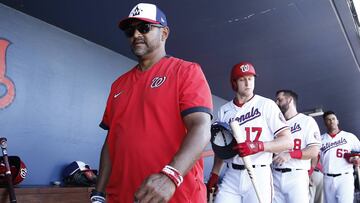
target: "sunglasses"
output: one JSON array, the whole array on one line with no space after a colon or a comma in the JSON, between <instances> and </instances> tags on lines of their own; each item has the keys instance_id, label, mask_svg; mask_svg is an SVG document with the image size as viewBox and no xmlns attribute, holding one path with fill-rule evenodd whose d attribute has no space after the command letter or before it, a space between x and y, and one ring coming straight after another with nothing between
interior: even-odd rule
<instances>
[{"instance_id":1,"label":"sunglasses","mask_svg":"<svg viewBox=\"0 0 360 203\"><path fill-rule=\"evenodd\" d=\"M133 36L135 32L135 30L138 30L141 34L145 34L149 32L150 32L152 26L153 27L163 28L164 26L157 24L143 23L138 24L133 26L130 26L124 30L125 35L129 38Z\"/></svg>"}]
</instances>

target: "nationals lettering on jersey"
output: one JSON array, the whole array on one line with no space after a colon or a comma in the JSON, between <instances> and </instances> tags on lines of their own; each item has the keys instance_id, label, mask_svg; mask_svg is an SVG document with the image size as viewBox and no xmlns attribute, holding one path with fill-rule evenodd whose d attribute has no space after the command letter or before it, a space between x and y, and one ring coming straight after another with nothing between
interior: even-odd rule
<instances>
[{"instance_id":1,"label":"nationals lettering on jersey","mask_svg":"<svg viewBox=\"0 0 360 203\"><path fill-rule=\"evenodd\" d=\"M274 140L274 138L278 132L282 131L288 127L282 114L275 102L269 99L255 94L252 98L241 107L236 106L232 100L221 107L218 113L218 121L231 123L230 122L231 119L236 119L239 123L240 127L244 140L253 141L257 140L265 142ZM259 165L270 164L272 160L272 153L268 152L261 152L256 154L248 156L252 159L254 165ZM230 162L243 165L242 159L238 155L233 158L225 161Z\"/></svg>"},{"instance_id":2,"label":"nationals lettering on jersey","mask_svg":"<svg viewBox=\"0 0 360 203\"><path fill-rule=\"evenodd\" d=\"M323 153L325 153L332 148L347 144L347 142L345 138L340 138L342 139L333 142L329 142L324 144L323 146L322 144L321 151L323 151Z\"/></svg>"},{"instance_id":3,"label":"nationals lettering on jersey","mask_svg":"<svg viewBox=\"0 0 360 203\"><path fill-rule=\"evenodd\" d=\"M311 117L301 113L298 113L297 115L287 120L287 124L292 127L290 127L292 136L294 140L294 146L293 150L301 150L309 146L314 146L312 145L320 146L321 144L320 130L315 120ZM310 169L310 159L306 160L300 159L291 159L280 166L276 166L276 168L288 168L308 170Z\"/></svg>"},{"instance_id":4,"label":"nationals lettering on jersey","mask_svg":"<svg viewBox=\"0 0 360 203\"><path fill-rule=\"evenodd\" d=\"M254 109L254 107L252 107L251 111L246 113L246 114L239 116L241 117L237 117L234 119L240 123L240 125L241 125L260 116L261 116L261 114L258 109L259 108ZM229 124L231 120L231 117L228 121Z\"/></svg>"},{"instance_id":5,"label":"nationals lettering on jersey","mask_svg":"<svg viewBox=\"0 0 360 203\"><path fill-rule=\"evenodd\" d=\"M344 153L352 152L352 150L359 151L360 149L360 142L358 138L353 134L345 131L341 131L332 138L328 133L322 134L322 142L320 150L320 160L323 167L323 172L326 173L335 174L348 172L353 174L353 166L350 162L349 164L344 157Z\"/></svg>"},{"instance_id":6,"label":"nationals lettering on jersey","mask_svg":"<svg viewBox=\"0 0 360 203\"><path fill-rule=\"evenodd\" d=\"M291 132L292 134L301 130L302 129L300 125L301 124L295 123L291 126L290 130L291 128Z\"/></svg>"}]
</instances>

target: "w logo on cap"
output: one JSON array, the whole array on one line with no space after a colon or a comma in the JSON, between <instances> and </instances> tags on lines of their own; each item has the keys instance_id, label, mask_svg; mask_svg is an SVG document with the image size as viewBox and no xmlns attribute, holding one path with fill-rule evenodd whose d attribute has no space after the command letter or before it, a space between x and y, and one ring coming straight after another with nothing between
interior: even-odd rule
<instances>
[{"instance_id":1,"label":"w logo on cap","mask_svg":"<svg viewBox=\"0 0 360 203\"><path fill-rule=\"evenodd\" d=\"M135 16L140 15L143 10L141 9L137 6L133 9L133 10L129 16Z\"/></svg>"},{"instance_id":2,"label":"w logo on cap","mask_svg":"<svg viewBox=\"0 0 360 203\"><path fill-rule=\"evenodd\" d=\"M240 67L240 68L242 72L246 72L250 70L250 68L249 64L245 64Z\"/></svg>"}]
</instances>

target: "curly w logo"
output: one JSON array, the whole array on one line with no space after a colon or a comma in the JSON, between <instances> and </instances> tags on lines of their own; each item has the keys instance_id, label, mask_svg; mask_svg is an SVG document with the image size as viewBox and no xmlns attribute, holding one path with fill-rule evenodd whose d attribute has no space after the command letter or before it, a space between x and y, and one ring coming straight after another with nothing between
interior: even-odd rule
<instances>
[{"instance_id":1,"label":"curly w logo","mask_svg":"<svg viewBox=\"0 0 360 203\"><path fill-rule=\"evenodd\" d=\"M152 88L156 88L161 86L165 81L166 80L166 76L162 76L164 77L157 77L153 78L152 82L150 87Z\"/></svg>"},{"instance_id":2,"label":"curly w logo","mask_svg":"<svg viewBox=\"0 0 360 203\"><path fill-rule=\"evenodd\" d=\"M6 107L11 104L15 96L15 88L14 84L11 79L6 76L6 62L5 64L6 56L6 50L10 43L6 40L4 39L0 39L0 110ZM2 91L3 88L1 88L2 86L5 87L5 91Z\"/></svg>"}]
</instances>

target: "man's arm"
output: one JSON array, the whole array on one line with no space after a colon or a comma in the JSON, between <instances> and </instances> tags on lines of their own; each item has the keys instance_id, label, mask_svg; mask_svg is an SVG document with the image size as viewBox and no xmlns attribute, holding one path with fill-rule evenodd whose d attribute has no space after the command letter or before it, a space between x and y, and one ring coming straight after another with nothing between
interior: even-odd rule
<instances>
[{"instance_id":1,"label":"man's arm","mask_svg":"<svg viewBox=\"0 0 360 203\"><path fill-rule=\"evenodd\" d=\"M216 192L218 187L217 186L219 179L219 175L221 171L224 161L215 155L214 156L213 164L209 179L208 180L206 185L207 189L207 197L208 201L209 201L211 193Z\"/></svg>"},{"instance_id":2,"label":"man's arm","mask_svg":"<svg viewBox=\"0 0 360 203\"><path fill-rule=\"evenodd\" d=\"M220 174L223 164L224 161L215 155L214 154L214 159L212 168L211 173L214 173L218 175Z\"/></svg>"},{"instance_id":3,"label":"man's arm","mask_svg":"<svg viewBox=\"0 0 360 203\"><path fill-rule=\"evenodd\" d=\"M96 185L95 189L99 192L105 193L105 189L111 172L111 162L109 154L108 146L107 141L108 138L106 138L102 148L101 153L99 168L99 174Z\"/></svg>"},{"instance_id":4,"label":"man's arm","mask_svg":"<svg viewBox=\"0 0 360 203\"><path fill-rule=\"evenodd\" d=\"M211 133L210 132L211 120L209 114L201 112L196 112L185 116L183 119L187 130L187 134L179 150L174 157L172 161L168 164L176 169L180 172L181 176L185 176L194 164L200 157L202 152L208 143L209 142ZM150 176L144 181L138 190L135 194L135 199L141 202L168 202L175 192L176 186L172 180L167 176L162 173L158 173Z\"/></svg>"},{"instance_id":5,"label":"man's arm","mask_svg":"<svg viewBox=\"0 0 360 203\"><path fill-rule=\"evenodd\" d=\"M300 150L302 151L302 155L301 159L305 159L304 160L310 159L317 158L318 155L320 151L320 146L318 145L312 145L310 146L305 147L307 148Z\"/></svg>"},{"instance_id":6,"label":"man's arm","mask_svg":"<svg viewBox=\"0 0 360 203\"><path fill-rule=\"evenodd\" d=\"M170 165L179 170L182 175L185 175L192 167L196 161L200 158L201 154L208 143L209 143L211 134L210 130L211 122L210 115L206 113L198 112L187 115L184 118L184 122L187 129L187 135L180 149L175 156L172 161L169 165Z\"/></svg>"},{"instance_id":7,"label":"man's arm","mask_svg":"<svg viewBox=\"0 0 360 203\"><path fill-rule=\"evenodd\" d=\"M238 153L240 157L244 157L250 155L255 154L262 151L274 153L281 152L286 150L290 150L293 146L293 142L291 134L289 129L284 129L277 134L275 139L271 141L266 142L260 141L247 141L240 143L237 144L233 149L238 152Z\"/></svg>"},{"instance_id":8,"label":"man's arm","mask_svg":"<svg viewBox=\"0 0 360 203\"><path fill-rule=\"evenodd\" d=\"M285 151L280 153L273 158L273 163L274 161L275 165L280 165L286 162L292 158L307 160L309 159L313 159L317 160L317 156L318 156L320 150L318 145L311 145L313 146L308 146L305 148L301 150L298 150L297 157L294 157L294 155L291 155L292 152ZM317 162L315 165L316 166Z\"/></svg>"},{"instance_id":9,"label":"man's arm","mask_svg":"<svg viewBox=\"0 0 360 203\"><path fill-rule=\"evenodd\" d=\"M264 151L268 152L277 153L287 150L289 150L293 148L293 138L292 138L290 130L288 128L281 131L277 134L275 139L269 142L264 142Z\"/></svg>"}]
</instances>

